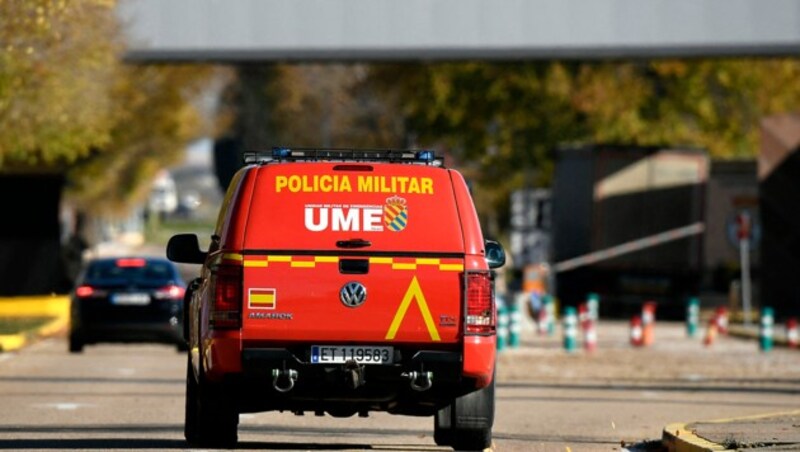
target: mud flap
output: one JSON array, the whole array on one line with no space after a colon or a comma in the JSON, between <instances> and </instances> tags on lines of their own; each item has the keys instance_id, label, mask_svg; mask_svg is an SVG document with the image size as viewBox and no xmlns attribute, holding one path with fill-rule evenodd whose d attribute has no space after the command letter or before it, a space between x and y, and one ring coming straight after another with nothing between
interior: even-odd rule
<instances>
[{"instance_id":1,"label":"mud flap","mask_svg":"<svg viewBox=\"0 0 800 452\"><path fill-rule=\"evenodd\" d=\"M457 450L482 450L491 446L492 428L494 419L495 389L495 383L494 378L491 384L484 388L457 398L448 406L443 408L435 415L434 426L434 439L437 445L450 446Z\"/></svg>"}]
</instances>

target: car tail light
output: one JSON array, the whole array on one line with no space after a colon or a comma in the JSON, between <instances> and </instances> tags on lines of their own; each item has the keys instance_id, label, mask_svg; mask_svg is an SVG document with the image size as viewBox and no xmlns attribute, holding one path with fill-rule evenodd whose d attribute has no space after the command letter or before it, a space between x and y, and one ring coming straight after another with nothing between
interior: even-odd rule
<instances>
[{"instance_id":1,"label":"car tail light","mask_svg":"<svg viewBox=\"0 0 800 452\"><path fill-rule=\"evenodd\" d=\"M142 258L122 258L116 260L116 266L122 268L138 268L146 266L146 260Z\"/></svg>"},{"instance_id":2,"label":"car tail light","mask_svg":"<svg viewBox=\"0 0 800 452\"><path fill-rule=\"evenodd\" d=\"M213 278L213 287L214 299L213 308L211 314L211 324L214 328L221 329L232 329L239 328L241 323L242 293L242 282L243 274L241 265L219 265L216 269Z\"/></svg>"},{"instance_id":3,"label":"car tail light","mask_svg":"<svg viewBox=\"0 0 800 452\"><path fill-rule=\"evenodd\" d=\"M160 299L178 299L182 300L184 296L185 292L185 288L177 285L171 285L158 289L155 293L155 298Z\"/></svg>"},{"instance_id":4,"label":"car tail light","mask_svg":"<svg viewBox=\"0 0 800 452\"><path fill-rule=\"evenodd\" d=\"M489 273L467 273L467 293L466 334L491 334L495 332L495 317L494 300L492 292L491 278Z\"/></svg>"},{"instance_id":5,"label":"car tail light","mask_svg":"<svg viewBox=\"0 0 800 452\"><path fill-rule=\"evenodd\" d=\"M95 292L94 288L90 286L86 285L80 285L82 286L77 287L75 291L75 294L79 297L83 298L92 296Z\"/></svg>"}]
</instances>

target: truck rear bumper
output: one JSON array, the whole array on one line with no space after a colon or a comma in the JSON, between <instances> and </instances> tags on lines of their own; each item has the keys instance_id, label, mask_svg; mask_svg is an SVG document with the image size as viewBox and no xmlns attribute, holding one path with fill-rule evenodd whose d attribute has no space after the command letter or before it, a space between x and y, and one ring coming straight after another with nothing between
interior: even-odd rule
<instances>
[{"instance_id":1,"label":"truck rear bumper","mask_svg":"<svg viewBox=\"0 0 800 452\"><path fill-rule=\"evenodd\" d=\"M301 351L282 348L245 349L242 353L242 374L229 375L228 383L236 398L241 412L273 410L324 412L337 416L344 416L371 411L386 411L399 414L416 415L431 415L457 397L476 390L476 379L463 377L461 354L457 352L430 350L398 350L394 365L358 365L353 362L344 364L311 364Z\"/></svg>"}]
</instances>

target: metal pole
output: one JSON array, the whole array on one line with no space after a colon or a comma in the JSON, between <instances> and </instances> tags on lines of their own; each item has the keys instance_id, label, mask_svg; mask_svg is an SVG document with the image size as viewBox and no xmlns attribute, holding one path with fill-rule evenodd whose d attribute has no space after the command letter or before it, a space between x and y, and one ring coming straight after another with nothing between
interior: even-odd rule
<instances>
[{"instance_id":1,"label":"metal pole","mask_svg":"<svg viewBox=\"0 0 800 452\"><path fill-rule=\"evenodd\" d=\"M745 235L740 241L740 259L741 269L742 291L742 298L744 322L744 326L750 326L751 320L751 282L750 275L749 252L749 240Z\"/></svg>"}]
</instances>

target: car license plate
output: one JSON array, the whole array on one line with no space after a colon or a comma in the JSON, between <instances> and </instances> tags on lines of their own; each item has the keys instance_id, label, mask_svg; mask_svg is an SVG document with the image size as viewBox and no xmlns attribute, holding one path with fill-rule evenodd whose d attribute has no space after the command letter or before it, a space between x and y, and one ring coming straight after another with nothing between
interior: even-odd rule
<instances>
[{"instance_id":1,"label":"car license plate","mask_svg":"<svg viewBox=\"0 0 800 452\"><path fill-rule=\"evenodd\" d=\"M393 347L375 346L347 346L315 345L311 347L311 364L330 364L345 363L351 361L361 364L392 364L394 359Z\"/></svg>"},{"instance_id":2,"label":"car license plate","mask_svg":"<svg viewBox=\"0 0 800 452\"><path fill-rule=\"evenodd\" d=\"M113 304L118 305L146 305L150 303L150 295L145 293L117 293L112 295L111 300Z\"/></svg>"}]
</instances>

